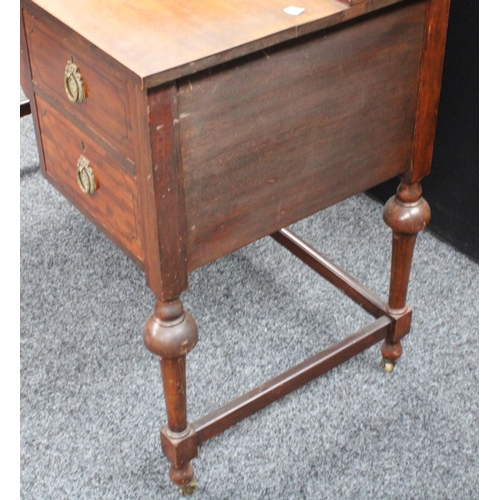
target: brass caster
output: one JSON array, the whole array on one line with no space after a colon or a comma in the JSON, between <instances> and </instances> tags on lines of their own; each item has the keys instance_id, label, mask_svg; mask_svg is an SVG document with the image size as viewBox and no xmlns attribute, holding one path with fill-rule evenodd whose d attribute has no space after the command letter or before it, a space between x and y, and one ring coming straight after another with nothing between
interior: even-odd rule
<instances>
[{"instance_id":1,"label":"brass caster","mask_svg":"<svg viewBox=\"0 0 500 500\"><path fill-rule=\"evenodd\" d=\"M394 363L383 359L381 363L381 365L385 373L392 373L394 369L395 364Z\"/></svg>"},{"instance_id":2,"label":"brass caster","mask_svg":"<svg viewBox=\"0 0 500 500\"><path fill-rule=\"evenodd\" d=\"M191 480L190 482L185 485L183 485L179 487L179 491L181 495L188 496L194 494L198 489L198 485L196 481L195 480Z\"/></svg>"}]
</instances>

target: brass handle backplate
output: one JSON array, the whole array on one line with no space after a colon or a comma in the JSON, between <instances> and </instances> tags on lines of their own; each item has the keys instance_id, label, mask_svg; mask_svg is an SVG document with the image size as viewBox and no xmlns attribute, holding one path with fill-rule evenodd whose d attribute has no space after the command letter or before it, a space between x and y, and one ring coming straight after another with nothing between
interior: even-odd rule
<instances>
[{"instance_id":1,"label":"brass handle backplate","mask_svg":"<svg viewBox=\"0 0 500 500\"><path fill-rule=\"evenodd\" d=\"M77 181L80 188L83 193L88 194L93 194L96 190L96 182L93 170L90 166L90 162L84 156L80 156L77 163Z\"/></svg>"},{"instance_id":2,"label":"brass handle backplate","mask_svg":"<svg viewBox=\"0 0 500 500\"><path fill-rule=\"evenodd\" d=\"M67 63L65 70L65 81L64 79L65 90L69 100L74 103L78 102L82 103L85 99L85 90L83 81L82 76L78 70L78 68L71 58Z\"/></svg>"}]
</instances>

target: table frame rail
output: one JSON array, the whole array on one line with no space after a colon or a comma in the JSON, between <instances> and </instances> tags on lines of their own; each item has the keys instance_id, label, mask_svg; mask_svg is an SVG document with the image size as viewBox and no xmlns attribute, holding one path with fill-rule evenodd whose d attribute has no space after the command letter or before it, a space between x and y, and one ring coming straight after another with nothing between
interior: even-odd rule
<instances>
[{"instance_id":1,"label":"table frame rail","mask_svg":"<svg viewBox=\"0 0 500 500\"><path fill-rule=\"evenodd\" d=\"M389 312L387 303L288 229L283 228L270 236L324 278L343 292L377 319L376 320L347 337L323 350L212 412L189 424L192 432L186 435L186 440L193 440L193 430L196 437L196 442L200 444L219 434L253 414L334 368L393 334L399 339L409 332L411 317L410 307L404 314L396 314Z\"/></svg>"}]
</instances>

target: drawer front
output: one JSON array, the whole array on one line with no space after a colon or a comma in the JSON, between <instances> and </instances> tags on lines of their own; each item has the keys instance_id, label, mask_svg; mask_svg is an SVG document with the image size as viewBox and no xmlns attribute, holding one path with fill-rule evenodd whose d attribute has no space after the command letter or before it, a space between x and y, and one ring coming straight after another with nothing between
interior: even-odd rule
<instances>
[{"instance_id":1,"label":"drawer front","mask_svg":"<svg viewBox=\"0 0 500 500\"><path fill-rule=\"evenodd\" d=\"M137 202L137 186L135 177L123 168L115 152L110 148L105 148L95 142L84 134L68 120L39 96L36 99L46 173L47 177L65 194L67 198L95 223L117 244L139 261L144 260L138 221L140 217ZM91 187L92 175L96 190L92 193L83 191ZM79 165L83 171L78 174ZM84 166L88 160L89 166Z\"/></svg>"},{"instance_id":2,"label":"drawer front","mask_svg":"<svg viewBox=\"0 0 500 500\"><path fill-rule=\"evenodd\" d=\"M125 79L114 70L104 65L94 55L90 55L75 46L65 38L37 20L33 15L26 13L25 19L34 91L54 101L55 105L80 120L124 156L134 163L134 154L131 125L128 85ZM67 92L77 100L73 103ZM73 65L67 65L70 60Z\"/></svg>"}]
</instances>

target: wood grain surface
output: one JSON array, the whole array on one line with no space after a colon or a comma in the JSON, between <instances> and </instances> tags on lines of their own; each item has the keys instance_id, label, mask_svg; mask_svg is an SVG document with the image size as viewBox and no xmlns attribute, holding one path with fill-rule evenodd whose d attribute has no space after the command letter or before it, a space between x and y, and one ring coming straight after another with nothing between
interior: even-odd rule
<instances>
[{"instance_id":1,"label":"wood grain surface","mask_svg":"<svg viewBox=\"0 0 500 500\"><path fill-rule=\"evenodd\" d=\"M32 74L32 82L35 92L42 92L56 101L59 108L78 119L101 136L117 150L133 163L135 154L133 147L129 97L126 79L99 60L66 39L62 34L47 27L42 21L27 12L25 20ZM85 87L86 99L81 103L73 103L69 101L64 87L65 67L69 59L72 58L82 76Z\"/></svg>"},{"instance_id":2,"label":"wood grain surface","mask_svg":"<svg viewBox=\"0 0 500 500\"><path fill-rule=\"evenodd\" d=\"M410 329L411 309L405 303L416 233L426 226L431 216L417 180L430 171L449 0L300 0L304 13L295 17L282 12L290 0L102 0L22 0L21 41L22 79L31 100L43 174L78 208L141 267L157 300L154 312L145 323L144 344L161 359L168 425L161 430L163 452L171 462L170 479L187 493L194 488L191 460L198 454L197 445L385 338L382 348L385 371L391 371L402 352L401 339ZM190 425L187 418L186 355L198 341L198 328L178 297L188 288L188 272L269 234L379 319L364 328ZM383 216L393 231L393 254L388 305L284 227L399 174L404 179L397 193L388 203ZM87 99L81 104L69 103L64 90L64 67L71 56L83 75ZM89 159L98 187L92 195L82 193L75 177L79 156Z\"/></svg>"},{"instance_id":3,"label":"wood grain surface","mask_svg":"<svg viewBox=\"0 0 500 500\"><path fill-rule=\"evenodd\" d=\"M298 37L397 2L402 0L367 0L351 6L335 0L301 0L300 6L306 10L298 16L287 15L283 10L291 4L288 0L136 0L80 0L77 8L66 0L34 0L34 3L68 26L142 78L144 86L151 87L270 46L280 42Z\"/></svg>"},{"instance_id":4,"label":"wood grain surface","mask_svg":"<svg viewBox=\"0 0 500 500\"><path fill-rule=\"evenodd\" d=\"M420 64L420 52L426 8L424 1L385 10L383 15L368 16L361 22L349 23L314 36L240 60L218 70L204 72L180 81L178 103L188 239L188 269L192 270L277 230L394 176L409 170Z\"/></svg>"},{"instance_id":5,"label":"wood grain surface","mask_svg":"<svg viewBox=\"0 0 500 500\"><path fill-rule=\"evenodd\" d=\"M158 246L158 261L153 264L158 267L155 272L160 277L160 287L153 289L158 300L171 300L176 298L187 289L186 238L183 188L178 135L178 125L175 120L177 113L177 93L176 85L159 87L147 93L147 103L149 132L148 137L150 147L149 174L146 168L141 174L141 182L151 186L150 191L154 197L144 202L149 205L154 203L154 214L152 218L156 223L152 237L147 242Z\"/></svg>"},{"instance_id":6,"label":"wood grain surface","mask_svg":"<svg viewBox=\"0 0 500 500\"><path fill-rule=\"evenodd\" d=\"M418 103L416 115L414 143L412 158L412 166L411 175L406 177L405 182L417 182L430 173L434 146L438 107L441 89L441 82L448 23L450 0L430 0L428 6L421 69Z\"/></svg>"},{"instance_id":7,"label":"wood grain surface","mask_svg":"<svg viewBox=\"0 0 500 500\"><path fill-rule=\"evenodd\" d=\"M20 17L20 79L21 87L25 95L28 96L31 92L31 72L29 64L29 57L27 52L25 32L24 26L23 13L21 8Z\"/></svg>"},{"instance_id":8,"label":"wood grain surface","mask_svg":"<svg viewBox=\"0 0 500 500\"><path fill-rule=\"evenodd\" d=\"M95 223L140 266L144 256L138 225L137 188L135 178L121 166L114 155L85 135L61 114L37 95L36 100L47 176L69 200ZM91 195L85 194L80 190L76 177L77 162L81 154L88 159L94 172L98 186L96 192Z\"/></svg>"}]
</instances>

